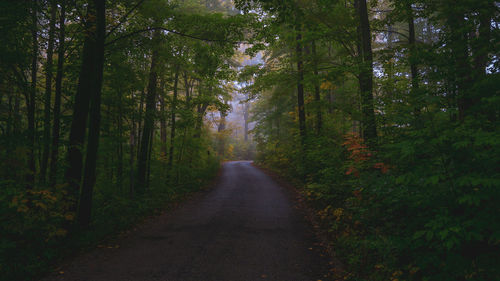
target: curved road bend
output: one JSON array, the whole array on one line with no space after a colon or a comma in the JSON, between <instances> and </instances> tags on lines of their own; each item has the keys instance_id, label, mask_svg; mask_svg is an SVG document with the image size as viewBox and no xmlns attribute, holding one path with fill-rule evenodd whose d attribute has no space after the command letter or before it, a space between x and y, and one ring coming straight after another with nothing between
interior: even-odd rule
<instances>
[{"instance_id":1,"label":"curved road bend","mask_svg":"<svg viewBox=\"0 0 500 281\"><path fill-rule=\"evenodd\" d=\"M298 280L305 281L322 279L327 269L327 261L320 256L313 233L301 214L294 209L288 192L248 161L237 161L224 163L221 176L215 188L202 196L186 203L181 207L148 223L120 242L120 247L113 249L97 249L76 259L65 268L61 269L64 273L45 280L97 281L156 280L211 280L215 281L232 280L282 280L287 281Z\"/></svg>"}]
</instances>

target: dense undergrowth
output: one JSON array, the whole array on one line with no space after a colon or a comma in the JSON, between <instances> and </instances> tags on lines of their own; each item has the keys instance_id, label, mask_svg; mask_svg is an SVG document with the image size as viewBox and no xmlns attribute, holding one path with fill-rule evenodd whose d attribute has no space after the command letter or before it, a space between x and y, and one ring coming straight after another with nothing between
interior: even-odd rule
<instances>
[{"instance_id":1,"label":"dense undergrowth","mask_svg":"<svg viewBox=\"0 0 500 281\"><path fill-rule=\"evenodd\" d=\"M499 280L500 268L495 261L500 259L500 117L498 41L499 37L499 7L497 2L489 0L461 1L410 0L296 1L259 0L255 1L238 0L239 6L248 13L257 13L265 20L263 32L255 35L264 42L261 64L247 67L239 76L247 85L244 89L256 98L252 110L258 162L302 182L304 195L322 218L322 225L328 232L333 247L347 269L346 280L393 281L425 280L434 281L471 280Z\"/></svg>"},{"instance_id":2,"label":"dense undergrowth","mask_svg":"<svg viewBox=\"0 0 500 281\"><path fill-rule=\"evenodd\" d=\"M428 117L433 119L434 127L416 130L400 128L398 135L387 135L376 151L369 149L358 135L351 133L343 135L332 133L328 136L309 138L304 157L293 142L261 143L257 161L305 184L301 192L316 211L338 257L345 264L348 274L346 280L495 280L500 274L496 261L500 258L499 191L499 147L500 133L497 127L471 120L451 127L445 113L436 113Z\"/></svg>"},{"instance_id":3,"label":"dense undergrowth","mask_svg":"<svg viewBox=\"0 0 500 281\"><path fill-rule=\"evenodd\" d=\"M180 165L170 170L166 170L165 161L157 160L152 162L151 173L152 180L148 192L141 196L132 195L124 190L117 190L116 181L104 176L97 182L93 204L93 221L87 229L74 229L70 232L66 231L75 219L73 215L66 211L64 201L64 188L58 187L53 189L41 188L26 191L26 189L7 182L3 183L5 190L10 191L0 193L0 219L10 223L0 225L0 280L37 280L43 275L55 269L58 263L92 247L131 228L142 220L150 216L158 214L169 209L191 193L199 190L209 184L215 176L219 167L219 160L215 157L205 157L195 166L191 167ZM128 182L124 178L124 186L128 186Z\"/></svg>"}]
</instances>

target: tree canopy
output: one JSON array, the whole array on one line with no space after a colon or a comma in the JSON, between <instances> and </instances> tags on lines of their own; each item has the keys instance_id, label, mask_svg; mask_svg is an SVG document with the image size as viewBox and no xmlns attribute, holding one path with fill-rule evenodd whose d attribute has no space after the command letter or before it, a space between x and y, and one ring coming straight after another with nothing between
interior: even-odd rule
<instances>
[{"instance_id":1,"label":"tree canopy","mask_svg":"<svg viewBox=\"0 0 500 281\"><path fill-rule=\"evenodd\" d=\"M498 264L500 239L500 166L499 29L500 5L494 0L342 0L251 0L87 0L1 1L0 27L0 191L0 274L10 280L35 280L55 261L112 233L128 228L137 220L203 186L215 176L221 160L254 158L257 164L278 172L299 184L302 195L320 218L320 222L345 269L336 278L347 280L493 280L500 275Z\"/></svg>"}]
</instances>

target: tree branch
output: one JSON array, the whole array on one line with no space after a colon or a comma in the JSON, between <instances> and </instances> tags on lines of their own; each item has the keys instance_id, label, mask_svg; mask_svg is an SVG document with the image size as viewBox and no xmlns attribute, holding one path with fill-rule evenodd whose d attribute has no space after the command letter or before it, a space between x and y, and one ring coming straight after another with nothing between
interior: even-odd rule
<instances>
[{"instance_id":1,"label":"tree branch","mask_svg":"<svg viewBox=\"0 0 500 281\"><path fill-rule=\"evenodd\" d=\"M105 42L105 46L108 46L118 41L132 36L138 34L145 32L157 30L161 30L181 36L193 39L205 41L210 42L225 42L235 44L249 43L247 42L240 42L236 41L236 42L225 40L214 39L204 38L193 35L191 35L183 33L173 30L162 27L151 27L149 28L137 30L116 38L106 43Z\"/></svg>"},{"instance_id":2,"label":"tree branch","mask_svg":"<svg viewBox=\"0 0 500 281\"><path fill-rule=\"evenodd\" d=\"M141 0L134 6L123 16L122 17L115 26L113 26L110 30L105 36L105 38L106 38L113 33L116 29L122 25L131 13L135 10L142 4L146 1L145 0Z\"/></svg>"}]
</instances>

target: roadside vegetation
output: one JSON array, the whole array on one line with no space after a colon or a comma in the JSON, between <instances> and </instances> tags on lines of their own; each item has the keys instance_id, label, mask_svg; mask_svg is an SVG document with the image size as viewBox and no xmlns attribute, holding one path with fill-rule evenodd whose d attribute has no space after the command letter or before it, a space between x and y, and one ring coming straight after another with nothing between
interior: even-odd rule
<instances>
[{"instance_id":1,"label":"roadside vegetation","mask_svg":"<svg viewBox=\"0 0 500 281\"><path fill-rule=\"evenodd\" d=\"M147 216L170 207L188 194L199 189L215 177L224 156L219 154L218 141L228 137L210 127L206 121L209 114L222 115L227 112L237 63L233 58L247 22L246 16L236 15L233 7L226 2L212 1L173 1L151 0L125 1L75 1L34 0L30 1L1 1L0 36L2 43L0 55L0 280L37 280L58 262L132 226Z\"/></svg>"},{"instance_id":2,"label":"roadside vegetation","mask_svg":"<svg viewBox=\"0 0 500 281\"><path fill-rule=\"evenodd\" d=\"M500 259L500 116L498 48L499 41L499 7L497 2L488 0L464 1L405 0L401 1L283 1L236 1L239 8L261 16L264 28L258 33L263 43L264 63L247 67L240 75L240 79L250 84L245 90L255 98L251 113L256 126L253 131L257 147L257 162L300 182L303 186L302 192L316 210L339 259L343 262L346 270L345 280L498 280L500 268L495 261Z\"/></svg>"},{"instance_id":3,"label":"roadside vegetation","mask_svg":"<svg viewBox=\"0 0 500 281\"><path fill-rule=\"evenodd\" d=\"M115 0L42 0L18 1L0 0L0 149L0 280L37 280L61 260L129 228L146 217L175 204L210 181L216 174L222 160L251 159L300 183L302 193L321 219L321 224L346 271L345 280L437 280L496 280L500 274L500 186L499 3L492 0L257 0Z\"/></svg>"}]
</instances>

